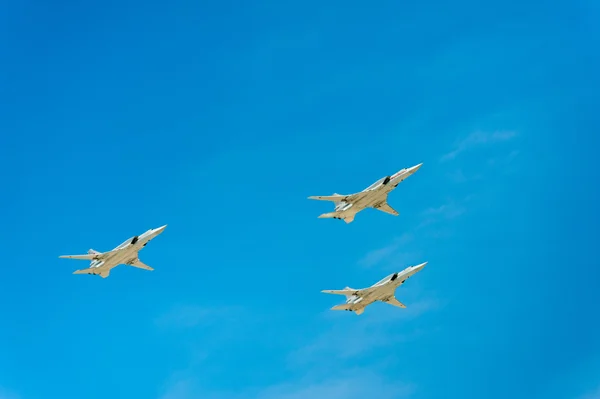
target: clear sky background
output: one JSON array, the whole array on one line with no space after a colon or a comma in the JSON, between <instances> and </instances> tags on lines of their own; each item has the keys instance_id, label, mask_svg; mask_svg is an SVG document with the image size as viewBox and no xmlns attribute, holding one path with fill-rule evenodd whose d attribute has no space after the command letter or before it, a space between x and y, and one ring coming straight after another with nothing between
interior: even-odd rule
<instances>
[{"instance_id":1,"label":"clear sky background","mask_svg":"<svg viewBox=\"0 0 600 399\"><path fill-rule=\"evenodd\" d=\"M0 10L0 399L86 398L213 399L503 398L600 399L600 346L599 181L600 7L598 1L330 1L91 1L2 1ZM316 219L333 205L305 199L310 195L358 192L380 178L423 161L423 167L388 198L400 217L366 209L351 223ZM110 250L129 237L168 223L168 228L139 255L155 272L119 266L108 279L70 274L88 262L58 259L58 255ZM344 298L322 294L319 290L369 286L388 274L425 261L429 265L396 292L407 310L374 303L362 316L328 310Z\"/></svg>"}]
</instances>

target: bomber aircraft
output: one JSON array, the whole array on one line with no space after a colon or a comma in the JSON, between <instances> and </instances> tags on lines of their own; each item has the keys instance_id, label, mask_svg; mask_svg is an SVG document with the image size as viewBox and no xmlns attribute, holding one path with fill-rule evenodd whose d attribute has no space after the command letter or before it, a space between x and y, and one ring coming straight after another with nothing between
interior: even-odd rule
<instances>
[{"instance_id":1,"label":"bomber aircraft","mask_svg":"<svg viewBox=\"0 0 600 399\"><path fill-rule=\"evenodd\" d=\"M418 265L409 267L398 273L391 274L370 287L362 289L355 289L348 287L342 290L323 290L322 293L345 295L347 299L345 304L337 305L331 308L333 310L341 310L352 311L358 315L362 314L367 306L377 301L380 301L401 308L406 308L406 306L395 298L394 294L396 289L413 275L423 269L427 262Z\"/></svg>"},{"instance_id":2,"label":"bomber aircraft","mask_svg":"<svg viewBox=\"0 0 600 399\"><path fill-rule=\"evenodd\" d=\"M109 276L111 269L121 264L147 270L154 270L153 268L140 261L138 256L138 252L145 247L147 243L163 232L167 225L155 229L151 229L140 235L127 240L113 250L103 253L90 249L86 255L67 255L59 256L59 258L63 258L83 260L91 260L90 267L85 269L77 270L72 274L83 274L100 275L103 279Z\"/></svg>"},{"instance_id":3,"label":"bomber aircraft","mask_svg":"<svg viewBox=\"0 0 600 399\"><path fill-rule=\"evenodd\" d=\"M412 167L402 169L393 175L382 178L357 194L343 195L335 193L330 196L310 196L308 199L328 201L332 201L336 207L333 212L322 214L317 218L330 218L343 220L347 223L354 221L355 215L366 208L372 208L398 217L398 212L391 207L387 202L388 194L397 187L398 184L414 173L421 167L422 163Z\"/></svg>"}]
</instances>

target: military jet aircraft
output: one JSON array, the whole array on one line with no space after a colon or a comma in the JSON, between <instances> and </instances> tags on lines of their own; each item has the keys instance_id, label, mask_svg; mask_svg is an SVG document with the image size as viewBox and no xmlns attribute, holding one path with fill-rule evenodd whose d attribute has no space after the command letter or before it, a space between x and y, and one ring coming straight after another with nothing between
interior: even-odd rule
<instances>
[{"instance_id":1,"label":"military jet aircraft","mask_svg":"<svg viewBox=\"0 0 600 399\"><path fill-rule=\"evenodd\" d=\"M138 252L150 241L163 232L167 225L155 229L151 229L140 235L129 239L110 251L103 253L90 249L86 255L67 255L59 256L59 258L63 258L83 260L91 260L90 268L77 270L72 274L85 274L100 275L103 279L109 276L111 269L121 264L123 264L142 269L149 270L154 270L153 268L145 264L138 259Z\"/></svg>"},{"instance_id":2,"label":"military jet aircraft","mask_svg":"<svg viewBox=\"0 0 600 399\"><path fill-rule=\"evenodd\" d=\"M331 218L344 220L347 223L351 223L354 219L356 214L366 208L372 208L398 217L398 212L391 207L387 202L387 198L389 193L396 188L399 183L414 173L421 167L422 163L409 168L404 168L393 175L382 178L357 194L343 195L335 193L330 196L310 196L309 199L317 200L330 201L334 202L335 208L333 212L322 214L318 218Z\"/></svg>"},{"instance_id":3,"label":"military jet aircraft","mask_svg":"<svg viewBox=\"0 0 600 399\"><path fill-rule=\"evenodd\" d=\"M401 308L407 308L404 304L398 301L394 296L395 290L413 275L423 269L427 262L418 265L409 267L402 271L388 276L378 282L369 288L361 289L355 289L348 287L342 290L323 290L322 293L345 295L347 299L345 304L337 305L331 308L333 310L341 310L352 311L359 315L363 313L366 307L374 302L379 301Z\"/></svg>"}]
</instances>

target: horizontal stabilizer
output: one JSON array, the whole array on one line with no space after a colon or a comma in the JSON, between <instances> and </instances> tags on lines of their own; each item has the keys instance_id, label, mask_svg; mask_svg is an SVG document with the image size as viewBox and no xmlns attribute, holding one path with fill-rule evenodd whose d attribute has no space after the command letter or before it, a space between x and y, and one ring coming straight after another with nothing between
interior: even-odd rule
<instances>
[{"instance_id":1,"label":"horizontal stabilizer","mask_svg":"<svg viewBox=\"0 0 600 399\"><path fill-rule=\"evenodd\" d=\"M131 266L142 269L151 271L154 270L153 268L145 264L138 259L136 259L129 265Z\"/></svg>"},{"instance_id":2,"label":"horizontal stabilizer","mask_svg":"<svg viewBox=\"0 0 600 399\"><path fill-rule=\"evenodd\" d=\"M401 308L406 308L406 306L395 298L396 297L392 297L388 299L383 301L384 302L393 306L395 306Z\"/></svg>"}]
</instances>

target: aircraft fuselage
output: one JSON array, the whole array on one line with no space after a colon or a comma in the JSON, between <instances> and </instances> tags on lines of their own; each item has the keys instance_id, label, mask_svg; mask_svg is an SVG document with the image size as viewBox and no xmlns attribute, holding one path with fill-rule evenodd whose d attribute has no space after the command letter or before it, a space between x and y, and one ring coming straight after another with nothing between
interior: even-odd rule
<instances>
[{"instance_id":1,"label":"aircraft fuselage","mask_svg":"<svg viewBox=\"0 0 600 399\"><path fill-rule=\"evenodd\" d=\"M158 235L164 230L164 227L156 229L151 229L139 236L132 237L110 251L101 255L102 255L101 259L93 260L90 265L90 268L97 268L103 271L108 271L121 264L130 264L138 258L138 253L150 241Z\"/></svg>"},{"instance_id":2,"label":"aircraft fuselage","mask_svg":"<svg viewBox=\"0 0 600 399\"><path fill-rule=\"evenodd\" d=\"M411 168L403 169L392 175L381 179L364 190L354 196L357 198L349 201L343 201L336 205L334 212L339 219L353 219L357 213L367 208L374 208L387 201L388 194L396 188L398 184L411 175L421 166Z\"/></svg>"},{"instance_id":3,"label":"aircraft fuselage","mask_svg":"<svg viewBox=\"0 0 600 399\"><path fill-rule=\"evenodd\" d=\"M421 265L409 267L402 271L388 276L381 281L368 288L364 289L355 290L356 292L346 300L346 304L349 305L347 310L351 311L355 311L363 309L367 306L377 301L383 301L394 296L395 290L409 278L423 268L426 264L421 264Z\"/></svg>"}]
</instances>

